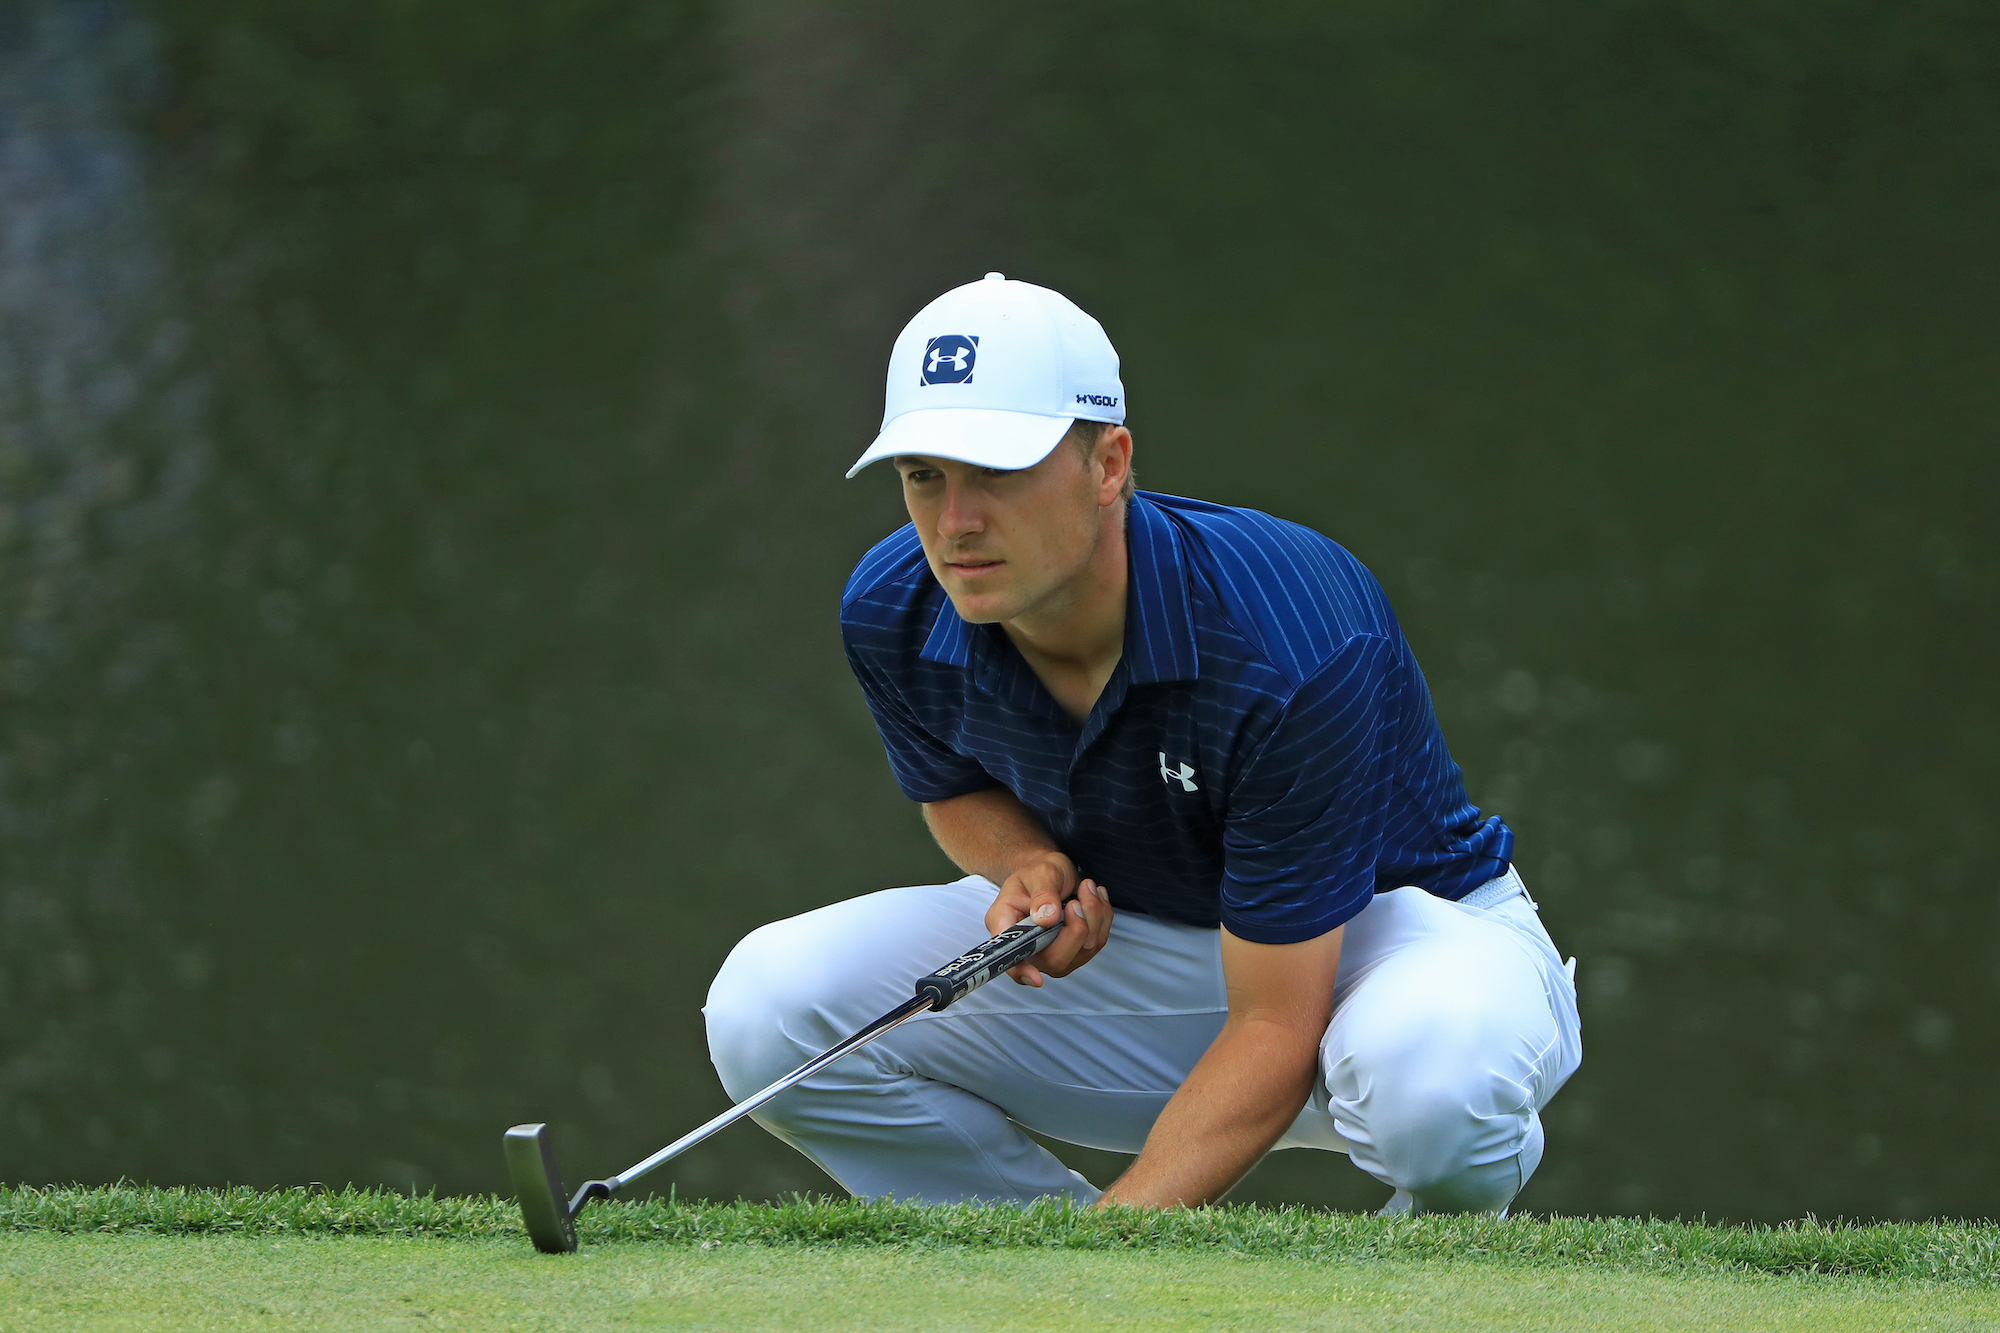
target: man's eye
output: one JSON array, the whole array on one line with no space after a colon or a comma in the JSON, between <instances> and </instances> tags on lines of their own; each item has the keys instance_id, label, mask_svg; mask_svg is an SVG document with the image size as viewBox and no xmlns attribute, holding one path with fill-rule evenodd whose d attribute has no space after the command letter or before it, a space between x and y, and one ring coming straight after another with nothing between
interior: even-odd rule
<instances>
[{"instance_id":1,"label":"man's eye","mask_svg":"<svg viewBox=\"0 0 2000 1333\"><path fill-rule=\"evenodd\" d=\"M940 474L934 470L926 469L913 469L905 474L906 480L912 483L924 483L936 479Z\"/></svg>"}]
</instances>

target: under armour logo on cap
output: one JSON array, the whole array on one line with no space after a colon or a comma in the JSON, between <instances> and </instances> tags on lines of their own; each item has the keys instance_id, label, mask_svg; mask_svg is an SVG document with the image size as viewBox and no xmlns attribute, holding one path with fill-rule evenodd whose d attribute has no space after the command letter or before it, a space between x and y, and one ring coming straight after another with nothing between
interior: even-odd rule
<instances>
[{"instance_id":1,"label":"under armour logo on cap","mask_svg":"<svg viewBox=\"0 0 2000 1333\"><path fill-rule=\"evenodd\" d=\"M952 334L929 339L921 368L921 380L924 385L966 383L971 381L977 353L978 337Z\"/></svg>"}]
</instances>

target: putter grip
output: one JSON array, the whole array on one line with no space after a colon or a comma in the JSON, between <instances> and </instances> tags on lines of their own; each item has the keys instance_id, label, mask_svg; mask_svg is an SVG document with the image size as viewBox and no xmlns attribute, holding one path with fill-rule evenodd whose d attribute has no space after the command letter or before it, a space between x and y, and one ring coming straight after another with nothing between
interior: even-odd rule
<instances>
[{"instance_id":1,"label":"putter grip","mask_svg":"<svg viewBox=\"0 0 2000 1333\"><path fill-rule=\"evenodd\" d=\"M957 957L915 983L915 995L931 999L931 1012L940 1011L993 978L1042 950L1062 929L1061 919L1052 924L1040 927L1029 919L996 935L977 947Z\"/></svg>"}]
</instances>

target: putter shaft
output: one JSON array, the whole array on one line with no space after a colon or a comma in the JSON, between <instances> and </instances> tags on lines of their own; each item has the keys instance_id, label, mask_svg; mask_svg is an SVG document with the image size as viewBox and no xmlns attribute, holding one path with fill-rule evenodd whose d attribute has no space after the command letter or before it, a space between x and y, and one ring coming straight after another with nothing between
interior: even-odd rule
<instances>
[{"instance_id":1,"label":"putter shaft","mask_svg":"<svg viewBox=\"0 0 2000 1333\"><path fill-rule=\"evenodd\" d=\"M641 1177L743 1117L797 1083L932 1006L931 995L916 995L828 1050L617 1175L586 1185L579 1193L579 1198L590 1190L590 1185L604 1185L606 1195Z\"/></svg>"}]
</instances>

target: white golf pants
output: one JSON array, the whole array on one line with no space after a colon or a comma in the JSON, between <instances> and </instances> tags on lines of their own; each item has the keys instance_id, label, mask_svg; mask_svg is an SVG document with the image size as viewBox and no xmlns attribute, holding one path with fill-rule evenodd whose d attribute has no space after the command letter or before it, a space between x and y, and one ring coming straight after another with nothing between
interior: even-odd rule
<instances>
[{"instance_id":1,"label":"white golf pants","mask_svg":"<svg viewBox=\"0 0 2000 1333\"><path fill-rule=\"evenodd\" d=\"M1022 1132L1127 1154L1139 1152L1155 1119L1221 1028L1226 1012L1219 932L1119 912L1105 950L1081 970L1033 989L1000 977L940 1014L923 1014L774 1099L754 1117L856 1195L932 1202L1019 1201L1063 1193L1088 1202L1101 1192ZM1320 1076L1306 1106L1277 1147L1338 1150L1397 1193L1393 1204L1431 1212L1503 1210L1542 1159L1540 1110L1581 1063L1580 1029L1572 980L1514 871L1454 904L1413 886L1380 895L1346 926L1331 1022L1320 1047ZM884 890L761 927L738 944L713 982L704 1011L713 1062L732 1099L757 1091L909 997L911 982L987 936L982 919L997 890L976 875L950 884Z\"/></svg>"}]
</instances>

